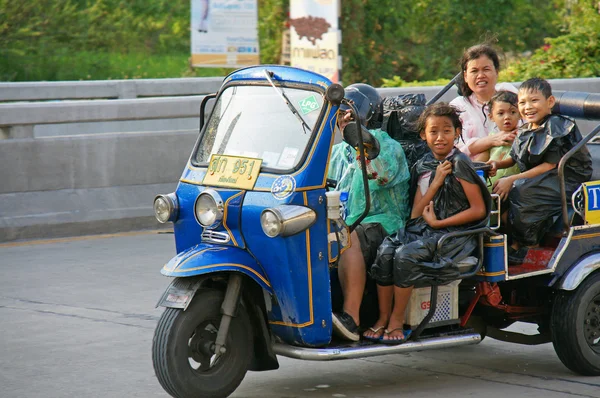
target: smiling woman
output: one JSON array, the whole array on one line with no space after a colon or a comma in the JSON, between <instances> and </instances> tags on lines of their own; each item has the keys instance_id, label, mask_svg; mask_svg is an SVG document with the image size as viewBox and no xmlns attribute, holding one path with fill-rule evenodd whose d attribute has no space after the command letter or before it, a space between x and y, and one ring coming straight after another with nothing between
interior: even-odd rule
<instances>
[{"instance_id":1,"label":"smiling woman","mask_svg":"<svg viewBox=\"0 0 600 398\"><path fill-rule=\"evenodd\" d=\"M492 120L488 120L488 103L496 91L506 90L517 93L516 87L508 83L497 84L500 63L497 51L488 44L480 44L469 48L465 51L461 60L462 80L460 87L462 95L449 102L460 111L460 115L463 126L462 133L464 142L457 144L460 150L476 161L479 154L491 148L506 145L507 143L503 134L490 135L495 126Z\"/></svg>"}]
</instances>

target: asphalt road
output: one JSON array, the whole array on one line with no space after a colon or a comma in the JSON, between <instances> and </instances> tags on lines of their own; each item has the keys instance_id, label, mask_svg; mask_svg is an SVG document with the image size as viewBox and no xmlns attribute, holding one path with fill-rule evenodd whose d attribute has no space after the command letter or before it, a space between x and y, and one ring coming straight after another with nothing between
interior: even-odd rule
<instances>
[{"instance_id":1,"label":"asphalt road","mask_svg":"<svg viewBox=\"0 0 600 398\"><path fill-rule=\"evenodd\" d=\"M174 253L173 235L161 233L141 233L0 245L0 398L67 397L167 397L154 376L151 360L151 344L154 327L162 311L153 307L170 280L160 275L160 268ZM412 397L581 397L600 397L600 377L580 377L568 371L557 358L551 345L520 346L487 339L478 345L452 349L333 362L309 362L280 358L280 370L249 374L232 397Z\"/></svg>"}]
</instances>

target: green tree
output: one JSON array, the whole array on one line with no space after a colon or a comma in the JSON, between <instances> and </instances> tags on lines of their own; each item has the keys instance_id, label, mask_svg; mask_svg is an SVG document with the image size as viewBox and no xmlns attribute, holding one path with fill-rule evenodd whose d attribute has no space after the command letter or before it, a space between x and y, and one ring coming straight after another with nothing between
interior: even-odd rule
<instances>
[{"instance_id":1,"label":"green tree","mask_svg":"<svg viewBox=\"0 0 600 398\"><path fill-rule=\"evenodd\" d=\"M371 2L360 0L346 0L342 12L342 31L343 37L342 54L344 61L343 78L345 82L365 81L378 86L384 78L390 78L394 75L405 81L451 78L458 72L459 59L464 49L481 41L497 38L497 45L506 51L517 52L537 47L543 43L543 38L558 31L557 24L559 19L555 3L541 0L485 0L478 2L465 2L461 0L407 0Z\"/></svg>"},{"instance_id":2,"label":"green tree","mask_svg":"<svg viewBox=\"0 0 600 398\"><path fill-rule=\"evenodd\" d=\"M531 57L515 61L502 73L501 78L508 81L521 81L531 77L558 78L595 77L600 76L600 17L598 5L593 5L586 1L581 1L573 4L563 12L565 24L563 30L564 34L554 38L545 38L545 44L534 52Z\"/></svg>"}]
</instances>

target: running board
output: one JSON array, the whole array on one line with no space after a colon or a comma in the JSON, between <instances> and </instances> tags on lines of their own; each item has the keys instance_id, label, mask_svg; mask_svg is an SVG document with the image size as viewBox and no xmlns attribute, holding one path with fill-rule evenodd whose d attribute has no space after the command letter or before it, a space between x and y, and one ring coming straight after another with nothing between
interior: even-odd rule
<instances>
[{"instance_id":1,"label":"running board","mask_svg":"<svg viewBox=\"0 0 600 398\"><path fill-rule=\"evenodd\" d=\"M360 358L367 357L410 352L444 348L476 344L481 341L481 335L476 333L457 335L422 339L418 341L409 341L405 343L397 345L374 344L368 343L364 344L358 343L351 345L339 346L327 348L308 348L300 347L279 343L273 343L273 349L275 354L287 357L304 360L323 361Z\"/></svg>"}]
</instances>

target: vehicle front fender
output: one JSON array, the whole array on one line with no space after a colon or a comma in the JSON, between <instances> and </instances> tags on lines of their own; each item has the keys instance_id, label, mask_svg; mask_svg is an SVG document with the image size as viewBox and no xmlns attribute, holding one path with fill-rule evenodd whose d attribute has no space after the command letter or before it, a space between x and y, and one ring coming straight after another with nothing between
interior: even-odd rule
<instances>
[{"instance_id":1,"label":"vehicle front fender","mask_svg":"<svg viewBox=\"0 0 600 398\"><path fill-rule=\"evenodd\" d=\"M273 293L272 287L267 277L262 268L252 256L245 250L235 247L224 246L205 244L200 244L180 253L169 261L161 270L162 275L177 277L189 277L203 275L220 272L240 272L250 277L269 293Z\"/></svg>"},{"instance_id":2,"label":"vehicle front fender","mask_svg":"<svg viewBox=\"0 0 600 398\"><path fill-rule=\"evenodd\" d=\"M571 291L576 289L589 275L598 270L600 270L600 253L594 253L581 259L567 271L560 281L557 286L558 289L563 290Z\"/></svg>"}]
</instances>

